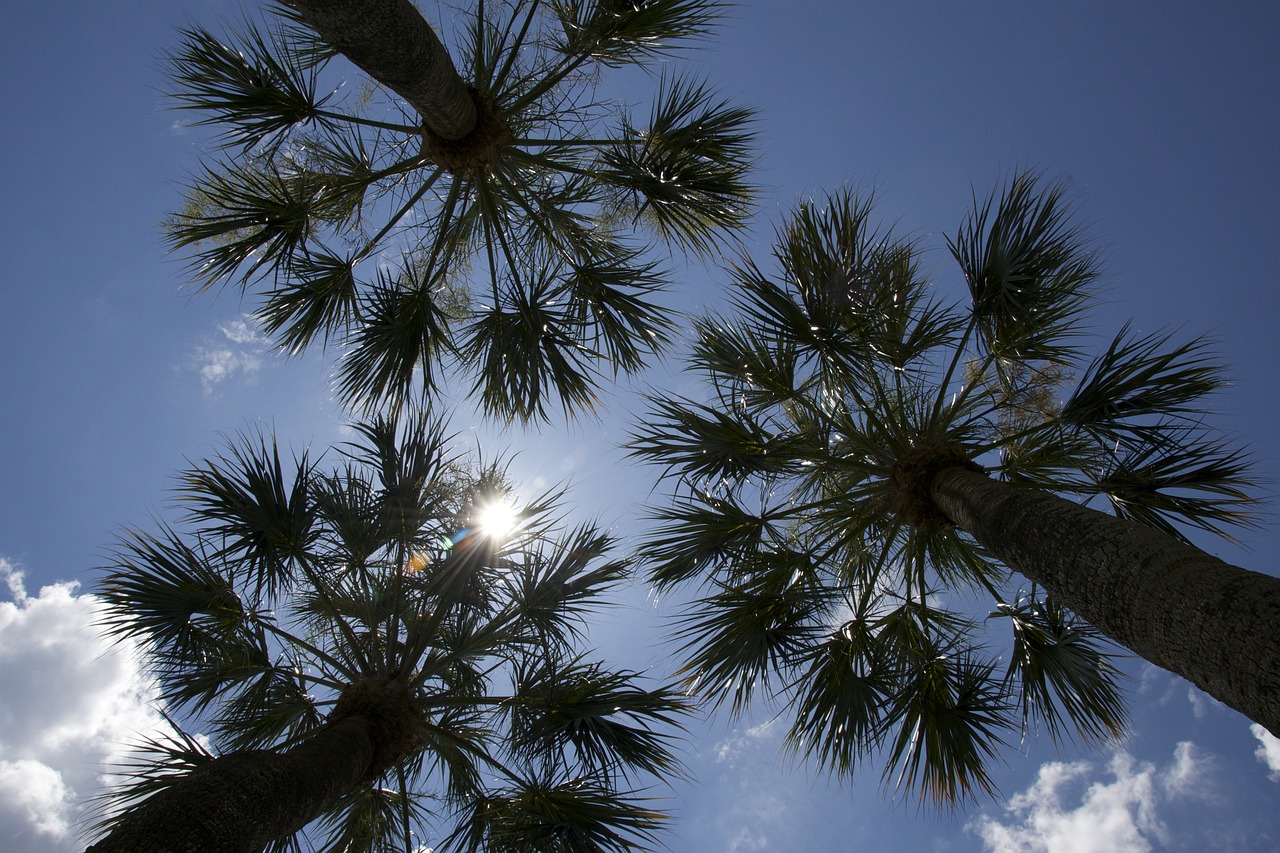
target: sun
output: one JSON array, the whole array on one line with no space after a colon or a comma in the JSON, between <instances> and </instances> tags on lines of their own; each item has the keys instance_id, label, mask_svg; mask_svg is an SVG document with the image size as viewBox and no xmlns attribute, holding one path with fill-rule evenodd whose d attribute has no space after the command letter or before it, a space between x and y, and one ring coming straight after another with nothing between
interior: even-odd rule
<instances>
[{"instance_id":1,"label":"sun","mask_svg":"<svg viewBox=\"0 0 1280 853\"><path fill-rule=\"evenodd\" d=\"M503 540L514 530L519 519L519 514L513 502L508 497L484 504L479 508L475 520L477 532L494 540Z\"/></svg>"}]
</instances>

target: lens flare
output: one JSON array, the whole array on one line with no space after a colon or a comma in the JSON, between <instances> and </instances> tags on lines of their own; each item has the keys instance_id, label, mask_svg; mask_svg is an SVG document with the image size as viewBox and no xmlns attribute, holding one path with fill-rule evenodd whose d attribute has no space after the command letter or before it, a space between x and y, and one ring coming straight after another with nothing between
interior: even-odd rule
<instances>
[{"instance_id":1,"label":"lens flare","mask_svg":"<svg viewBox=\"0 0 1280 853\"><path fill-rule=\"evenodd\" d=\"M504 539L513 532L519 519L519 515L513 503L507 499L501 499L481 506L476 516L476 526L478 532L494 540L500 540Z\"/></svg>"}]
</instances>

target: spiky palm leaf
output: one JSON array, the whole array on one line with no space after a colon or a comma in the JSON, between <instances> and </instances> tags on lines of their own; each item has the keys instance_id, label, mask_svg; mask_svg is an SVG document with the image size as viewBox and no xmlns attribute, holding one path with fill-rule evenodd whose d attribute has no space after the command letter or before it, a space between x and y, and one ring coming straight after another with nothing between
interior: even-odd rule
<instances>
[{"instance_id":1,"label":"spiky palm leaf","mask_svg":"<svg viewBox=\"0 0 1280 853\"><path fill-rule=\"evenodd\" d=\"M414 709L396 748L374 738L374 762L359 783L344 788L314 816L309 830L324 850L380 850L465 834L488 849L505 848L523 831L520 850L636 850L654 836L663 820L650 804L618 786L619 780L678 773L672 742L689 704L673 687L646 685L642 676L589 660L579 648L587 614L606 591L629 575L629 560L612 556L613 538L590 525L560 529L557 491L523 501L517 530L502 542L475 528L475 516L511 488L500 463L474 464L451 454L445 427L426 415L405 422L385 417L354 426L356 437L325 470L304 454L290 467L272 441L259 434L234 441L228 451L192 466L181 478L182 526L125 535L102 586L109 631L144 643L167 705L185 717L171 740L144 744L120 788L108 797L102 829L148 819L152 795L179 790L195 769L303 749L356 711L380 720L399 685L406 685ZM502 802L502 820L472 812L475 802ZM220 756L204 751L185 731L206 733ZM281 850L297 846L292 831L274 841Z\"/></svg>"},{"instance_id":2,"label":"spiky palm leaf","mask_svg":"<svg viewBox=\"0 0 1280 853\"><path fill-rule=\"evenodd\" d=\"M874 225L871 199L848 190L802 206L777 232L775 274L744 258L731 269L733 313L699 319L687 366L708 381L704 401L658 394L629 445L634 456L660 467L672 488L671 505L656 509L645 550L650 578L661 587L696 583L704 589L679 625L690 683L737 710L761 692L793 710L788 746L845 775L875 756L884 761L885 779L951 806L990 789L989 765L1010 735L1031 730L1095 741L1118 737L1126 725L1119 677L1098 634L1039 590L1024 596L1010 572L939 513L926 489L933 470L981 466L989 476L1089 501L1103 495L1118 513L1174 532L1189 526L1217 532L1250 522L1251 486L1243 456L1202 426L1205 397L1221 384L1221 369L1200 340L1178 345L1165 335L1136 336L1127 326L1101 357L1086 360L1078 339L1098 268L1096 254L1081 236L1063 186L1023 172L975 208L949 246L967 285L968 299L950 304L936 296L920 273L919 248ZM977 619L983 597L996 603L993 619Z\"/></svg>"},{"instance_id":3,"label":"spiky palm leaf","mask_svg":"<svg viewBox=\"0 0 1280 853\"><path fill-rule=\"evenodd\" d=\"M646 231L672 247L704 254L725 244L746 220L750 207L751 112L720 99L706 84L678 74L661 78L650 114L638 120L598 84L602 69L649 64L710 33L723 5L713 0L670 0L641 4L583 0L547 3L512 0L458 8L450 53L474 100L478 119L471 133L456 141L437 137L387 91L343 82L344 70L305 25L311 4L276 10L278 19L241 25L224 37L201 27L187 28L168 61L177 106L197 113L225 153L211 156L188 185L186 205L167 222L170 243L192 251L192 275L201 287L229 284L257 293L259 323L289 353L326 345L341 353L337 389L349 404L401 404L442 386L450 375L470 376L484 410L506 418L547 418L549 401L575 413L592 407L603 376L633 372L667 343L671 320L657 298L669 281L650 249Z\"/></svg>"}]
</instances>

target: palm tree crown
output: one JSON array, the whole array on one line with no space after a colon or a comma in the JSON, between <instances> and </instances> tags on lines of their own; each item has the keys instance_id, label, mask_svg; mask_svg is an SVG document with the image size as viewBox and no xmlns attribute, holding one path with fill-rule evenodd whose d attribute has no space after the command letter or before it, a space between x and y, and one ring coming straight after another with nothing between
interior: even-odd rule
<instances>
[{"instance_id":1,"label":"palm tree crown","mask_svg":"<svg viewBox=\"0 0 1280 853\"><path fill-rule=\"evenodd\" d=\"M785 699L793 714L787 743L835 772L848 773L869 754L885 757L884 778L951 805L991 788L987 766L1011 734L1032 729L1092 741L1117 737L1127 722L1118 675L1101 636L1043 588L1019 579L939 509L929 486L938 470L973 469L1019 489L1047 490L1182 537L1186 526L1217 532L1250 521L1246 460L1203 425L1204 400L1223 380L1204 340L1176 343L1165 334L1142 335L1126 325L1100 355L1087 359L1079 348L1083 317L1097 281L1098 259L1075 225L1062 186L1024 172L974 209L948 247L968 286L968 299L951 304L932 293L920 271L920 248L874 226L870 200L849 190L801 207L778 231L773 275L746 259L731 270L735 313L699 320L688 367L708 380L709 401L656 394L650 415L631 441L633 455L663 467L674 488L671 506L657 511L645 558L657 586L702 585L680 627L690 680L739 711L760 690Z\"/></svg>"},{"instance_id":2,"label":"palm tree crown","mask_svg":"<svg viewBox=\"0 0 1280 853\"><path fill-rule=\"evenodd\" d=\"M429 393L453 373L468 377L485 411L507 418L546 418L549 399L571 412L592 406L601 372L633 372L666 343L670 324L656 299L668 276L648 251L645 232L676 248L705 254L749 215L750 112L721 100L700 79L663 72L647 116L598 93L602 70L649 64L708 32L723 5L713 0L660 0L644 4L581 0L473 3L455 13L451 58L408 0L367 0L357 5L298 0L279 9L271 25L247 24L225 40L201 27L186 29L168 64L178 106L201 113L198 123L217 128L219 147L188 185L185 205L166 224L172 245L192 249L192 274L202 287L231 283L258 294L256 317L283 349L296 352L315 344L336 346L342 354L337 387L347 402L368 406L405 403L416 387ZM405 83L395 60L418 48L440 74ZM332 61L339 50L375 76L366 84L346 83ZM365 12L390 15L398 41L351 23ZM434 106L445 98L472 107L469 114Z\"/></svg>"},{"instance_id":3,"label":"palm tree crown","mask_svg":"<svg viewBox=\"0 0 1280 853\"><path fill-rule=\"evenodd\" d=\"M419 415L402 427L385 418L357 426L358 439L328 471L304 455L290 467L264 438L240 440L224 455L194 466L182 476L179 496L190 512L188 529L128 534L102 587L112 633L144 640L169 711L187 720L186 729L207 734L220 756L183 732L147 744L105 804L107 838L92 850L157 849L137 841L161 833L169 850L297 849L305 835L324 839L321 850L395 849L572 851L636 849L649 846L664 820L636 783L679 771L670 742L688 705L676 691L591 660L578 648L583 620L600 593L628 575L628 560L608 558L611 537L590 525L562 529L555 520L556 493L532 499L519 509L517 530L507 535L475 526L483 507L508 489L499 465L477 466L449 456L441 426ZM256 765L289 760L283 780L247 804L233 799ZM304 784L322 792L306 800L314 811L262 817L254 810L289 801ZM215 796L198 787L220 773L225 784ZM197 835L191 847L176 840L179 830ZM233 819L239 828L215 838Z\"/></svg>"}]
</instances>

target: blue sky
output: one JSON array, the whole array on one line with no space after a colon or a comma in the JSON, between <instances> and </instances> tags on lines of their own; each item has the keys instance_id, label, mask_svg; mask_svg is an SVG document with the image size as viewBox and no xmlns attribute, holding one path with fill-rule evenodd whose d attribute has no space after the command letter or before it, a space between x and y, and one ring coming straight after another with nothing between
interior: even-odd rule
<instances>
[{"instance_id":1,"label":"blue sky","mask_svg":"<svg viewBox=\"0 0 1280 853\"><path fill-rule=\"evenodd\" d=\"M165 108L157 62L176 25L239 15L236 2L140 0L68 7L25 4L6 16L0 62L9 85L0 154L4 272L0 322L0 567L9 588L0 588L0 833L10 851L75 850L75 818L120 742L156 723L136 660L106 655L91 630L93 581L115 530L163 514L171 473L219 445L221 434L260 423L297 448L339 440L343 418L321 358L285 360L265 347L232 294L196 296L184 286L181 263L163 252L157 225L195 164L201 138ZM1021 165L1071 179L1092 233L1106 246L1108 298L1097 318L1103 338L1131 316L1144 332L1171 327L1216 336L1235 383L1215 400L1221 424L1255 451L1259 475L1280 483L1274 424L1280 423L1273 326L1280 313L1279 55L1280 7L1268 2L1075 3L759 2L735 8L710 48L688 58L725 92L760 110L762 206L751 248L764 257L772 223L800 197L848 184L877 189L881 214L934 249L939 286L956 286L942 247L972 200ZM850 784L831 781L778 755L780 728L765 708L746 720L710 719L696 727L686 752L693 780L673 785L671 851L834 851L854 848L955 851L1273 850L1280 846L1280 745L1255 738L1247 721L1164 672L1132 661L1134 734L1120 749L1078 752L1035 740L1008 751L997 777L1005 799L942 816L878 790L875 770ZM574 500L627 535L650 484L616 449L632 401L621 395L606 419L501 438L520 451L515 472L531 486L570 479ZM658 649L666 607L636 588L599 626L604 647L662 672L670 668ZM1270 504L1263 529L1245 534L1245 549L1214 540L1204 547L1238 565L1276 574L1276 509ZM723 275L691 266L683 271L680 300L690 309L715 304ZM464 408L453 423L469 443L474 420Z\"/></svg>"}]
</instances>

